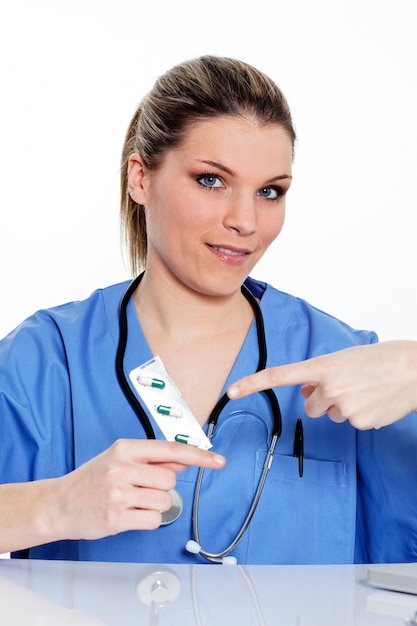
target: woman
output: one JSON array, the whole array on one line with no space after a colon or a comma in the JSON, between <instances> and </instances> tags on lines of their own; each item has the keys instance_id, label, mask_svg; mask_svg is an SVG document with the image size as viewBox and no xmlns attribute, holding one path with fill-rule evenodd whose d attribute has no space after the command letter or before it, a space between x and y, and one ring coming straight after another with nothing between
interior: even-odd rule
<instances>
[{"instance_id":1,"label":"woman","mask_svg":"<svg viewBox=\"0 0 417 626\"><path fill-rule=\"evenodd\" d=\"M231 555L243 563L311 563L417 559L417 502L405 496L417 476L416 425L407 418L385 430L359 433L348 423L337 425L328 420L307 420L296 388L279 389L280 414L274 394L260 394L228 404L225 391L232 381L260 369L376 341L374 333L355 330L304 302L247 276L280 231L284 223L286 193L290 186L295 135L288 106L280 90L268 77L240 61L206 56L175 67L159 79L139 107L129 127L122 158L122 220L135 274L145 267L125 297L125 283L95 292L89 299L36 314L2 342L0 350L2 428L0 481L6 483L0 491L1 551L16 551L29 557L154 562L204 562L203 557L184 548L189 539L197 540L187 548L199 553L198 542L212 554ZM249 531L233 546L253 501L271 439L276 451ZM222 470L202 476L199 503L192 514L198 471L197 466ZM209 414L219 416L214 434L205 439ZM192 519L198 512L199 526L193 528Z\"/></svg>"}]
</instances>

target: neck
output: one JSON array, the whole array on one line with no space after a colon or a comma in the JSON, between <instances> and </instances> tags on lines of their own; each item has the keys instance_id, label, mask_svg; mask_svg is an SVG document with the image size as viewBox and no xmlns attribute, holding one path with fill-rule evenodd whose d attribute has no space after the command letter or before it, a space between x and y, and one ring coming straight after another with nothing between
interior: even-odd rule
<instances>
[{"instance_id":1,"label":"neck","mask_svg":"<svg viewBox=\"0 0 417 626\"><path fill-rule=\"evenodd\" d=\"M200 293L184 285L178 281L172 281L160 276L154 277L150 272L146 272L134 295L135 308L142 325L151 325L160 332L190 339L200 336L217 336L241 324L245 320L250 320L253 316L251 306L241 292L240 288L230 294L214 296Z\"/></svg>"}]
</instances>

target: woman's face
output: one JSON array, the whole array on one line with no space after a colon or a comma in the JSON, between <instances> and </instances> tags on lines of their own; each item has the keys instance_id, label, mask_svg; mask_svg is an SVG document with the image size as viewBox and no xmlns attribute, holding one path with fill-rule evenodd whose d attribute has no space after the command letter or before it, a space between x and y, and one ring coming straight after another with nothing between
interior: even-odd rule
<instances>
[{"instance_id":1,"label":"woman's face","mask_svg":"<svg viewBox=\"0 0 417 626\"><path fill-rule=\"evenodd\" d=\"M181 145L169 151L156 171L147 170L138 154L130 159L129 177L130 193L135 201L145 206L148 238L148 270L173 279L193 290L209 295L227 295L236 291L282 229L285 215L285 195L291 184L292 144L289 135L281 126L271 125L261 127L249 118L225 116L198 122L190 127Z\"/></svg>"}]
</instances>

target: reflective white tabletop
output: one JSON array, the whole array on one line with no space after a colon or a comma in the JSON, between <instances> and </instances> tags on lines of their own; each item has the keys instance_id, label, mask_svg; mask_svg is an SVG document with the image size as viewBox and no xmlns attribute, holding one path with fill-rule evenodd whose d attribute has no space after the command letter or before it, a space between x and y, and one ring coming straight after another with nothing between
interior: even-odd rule
<instances>
[{"instance_id":1,"label":"reflective white tabletop","mask_svg":"<svg viewBox=\"0 0 417 626\"><path fill-rule=\"evenodd\" d=\"M45 561L21 561L0 559L0 622L8 626L67 626L72 625L83 626L178 625L301 626L404 625L406 618L414 618L417 610L417 596L378 589L367 584L367 566L274 566L158 565Z\"/></svg>"}]
</instances>

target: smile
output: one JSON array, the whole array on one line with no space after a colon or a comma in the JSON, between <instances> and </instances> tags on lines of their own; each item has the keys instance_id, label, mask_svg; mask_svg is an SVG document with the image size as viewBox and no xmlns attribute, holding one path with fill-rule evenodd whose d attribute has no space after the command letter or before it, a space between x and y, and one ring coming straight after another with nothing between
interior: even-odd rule
<instances>
[{"instance_id":1,"label":"smile","mask_svg":"<svg viewBox=\"0 0 417 626\"><path fill-rule=\"evenodd\" d=\"M208 249L223 263L225 263L230 266L240 266L244 265L251 254L251 251L247 249L230 248L225 246L208 245Z\"/></svg>"},{"instance_id":2,"label":"smile","mask_svg":"<svg viewBox=\"0 0 417 626\"><path fill-rule=\"evenodd\" d=\"M249 254L249 251L245 250L235 250L223 247L215 246L210 246L212 249L220 253L225 254L229 256L245 256Z\"/></svg>"}]
</instances>

